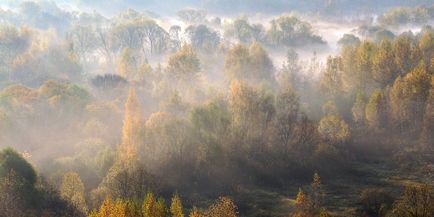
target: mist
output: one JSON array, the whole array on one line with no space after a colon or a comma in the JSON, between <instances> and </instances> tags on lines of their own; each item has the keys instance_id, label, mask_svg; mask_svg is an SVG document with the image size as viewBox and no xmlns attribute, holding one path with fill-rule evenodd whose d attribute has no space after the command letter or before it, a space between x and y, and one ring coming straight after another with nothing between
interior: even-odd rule
<instances>
[{"instance_id":1,"label":"mist","mask_svg":"<svg viewBox=\"0 0 434 217\"><path fill-rule=\"evenodd\" d=\"M308 217L341 216L411 216L411 210L419 210L424 217L434 214L434 28L434 4L433 0L391 1L310 0L306 1L226 0L108 1L66 0L54 1L0 0L0 217L67 216L191 217L278 216Z\"/></svg>"}]
</instances>

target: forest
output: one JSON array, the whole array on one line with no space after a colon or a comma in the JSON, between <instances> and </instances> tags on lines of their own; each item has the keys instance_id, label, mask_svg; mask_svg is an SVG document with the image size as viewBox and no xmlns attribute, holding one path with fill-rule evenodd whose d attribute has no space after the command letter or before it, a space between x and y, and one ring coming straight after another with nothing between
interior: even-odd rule
<instances>
[{"instance_id":1,"label":"forest","mask_svg":"<svg viewBox=\"0 0 434 217\"><path fill-rule=\"evenodd\" d=\"M0 0L0 217L322 217L434 217L434 4L433 0L391 1L327 0L289 1L241 0L126 1L48 0L22 1Z\"/></svg>"}]
</instances>

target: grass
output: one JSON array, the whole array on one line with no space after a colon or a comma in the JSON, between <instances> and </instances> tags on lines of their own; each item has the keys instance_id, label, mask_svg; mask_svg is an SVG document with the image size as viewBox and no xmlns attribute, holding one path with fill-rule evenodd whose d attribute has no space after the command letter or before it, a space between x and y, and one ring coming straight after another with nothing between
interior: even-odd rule
<instances>
[{"instance_id":1,"label":"grass","mask_svg":"<svg viewBox=\"0 0 434 217\"><path fill-rule=\"evenodd\" d=\"M433 174L427 173L422 170L407 170L398 168L389 163L391 159L383 159L378 161L369 163L361 162L354 165L355 171L355 175L348 175L336 177L331 180L323 179L326 196L325 206L333 216L354 216L359 204L359 196L363 189L374 187L384 188L392 193L393 196L398 197L405 185L417 183L429 183L433 184ZM287 217L294 210L295 198L298 188L303 186L295 184L291 184L286 190L273 189L269 189L254 187L240 191L237 196L237 200L240 204L241 216L264 217ZM427 166L432 168L432 165Z\"/></svg>"}]
</instances>

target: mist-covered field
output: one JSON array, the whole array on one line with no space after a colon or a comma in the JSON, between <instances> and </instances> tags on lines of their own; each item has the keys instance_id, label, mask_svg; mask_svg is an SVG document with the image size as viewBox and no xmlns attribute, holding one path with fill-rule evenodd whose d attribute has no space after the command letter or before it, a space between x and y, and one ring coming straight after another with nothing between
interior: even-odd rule
<instances>
[{"instance_id":1,"label":"mist-covered field","mask_svg":"<svg viewBox=\"0 0 434 217\"><path fill-rule=\"evenodd\" d=\"M381 217L434 217L434 1L430 0L250 0L168 0L164 1L78 0L0 0L0 217L81 217L206 217L267 216L316 217L342 216Z\"/></svg>"}]
</instances>

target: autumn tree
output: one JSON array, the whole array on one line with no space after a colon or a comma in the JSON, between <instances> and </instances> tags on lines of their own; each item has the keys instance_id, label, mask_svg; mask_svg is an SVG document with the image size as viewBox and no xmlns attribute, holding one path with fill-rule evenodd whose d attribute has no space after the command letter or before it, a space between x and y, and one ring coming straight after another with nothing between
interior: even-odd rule
<instances>
[{"instance_id":1,"label":"autumn tree","mask_svg":"<svg viewBox=\"0 0 434 217\"><path fill-rule=\"evenodd\" d=\"M373 67L372 69L373 64L372 63L374 54L375 54L377 48L376 45L371 42L367 41L365 41L357 48L356 52L356 56L355 61L354 63L356 68L355 75L357 83L356 82L356 87L361 90L366 90L372 82L372 75Z\"/></svg>"},{"instance_id":2,"label":"autumn tree","mask_svg":"<svg viewBox=\"0 0 434 217\"><path fill-rule=\"evenodd\" d=\"M193 47L198 50L204 52L215 52L218 47L220 43L220 37L218 33L204 25L201 25L197 26L191 26L189 27L185 30L188 35L190 39L190 41Z\"/></svg>"},{"instance_id":3,"label":"autumn tree","mask_svg":"<svg viewBox=\"0 0 434 217\"><path fill-rule=\"evenodd\" d=\"M138 57L133 49L128 48L124 48L120 57L117 64L117 70L120 75L125 78L129 80L135 77L136 74L138 69L139 61Z\"/></svg>"},{"instance_id":4,"label":"autumn tree","mask_svg":"<svg viewBox=\"0 0 434 217\"><path fill-rule=\"evenodd\" d=\"M85 199L84 190L84 186L79 175L73 172L69 172L64 175L61 187L60 186L61 197L68 201L73 205L76 207L85 214L86 214L88 210Z\"/></svg>"},{"instance_id":5,"label":"autumn tree","mask_svg":"<svg viewBox=\"0 0 434 217\"><path fill-rule=\"evenodd\" d=\"M335 114L331 114L324 116L320 121L318 127L318 131L324 140L331 143L331 144L338 145L344 143L349 140L350 136L350 133L348 124L337 115Z\"/></svg>"},{"instance_id":6,"label":"autumn tree","mask_svg":"<svg viewBox=\"0 0 434 217\"><path fill-rule=\"evenodd\" d=\"M274 67L270 58L266 52L259 43L252 43L248 49L246 46L240 44L236 45L229 50L226 54L225 59L224 71L227 78L231 81L236 79L239 80L243 80L251 82L257 84L262 81L266 81L272 83L274 82Z\"/></svg>"},{"instance_id":7,"label":"autumn tree","mask_svg":"<svg viewBox=\"0 0 434 217\"><path fill-rule=\"evenodd\" d=\"M187 82L196 79L199 74L200 70L200 62L194 49L191 45L183 45L179 51L173 54L169 58L168 63L166 71L172 80L175 81Z\"/></svg>"},{"instance_id":8,"label":"autumn tree","mask_svg":"<svg viewBox=\"0 0 434 217\"><path fill-rule=\"evenodd\" d=\"M364 94L361 92L359 92L356 97L356 99L352 108L352 114L354 123L355 122L357 126L363 126L365 121L365 116L366 100Z\"/></svg>"},{"instance_id":9,"label":"autumn tree","mask_svg":"<svg viewBox=\"0 0 434 217\"><path fill-rule=\"evenodd\" d=\"M367 215L372 216L376 216L380 217L385 216L391 207L393 203L393 199L394 199L390 194L390 193L383 189L373 188L369 188L363 190L360 196L360 200L362 205L362 212Z\"/></svg>"},{"instance_id":10,"label":"autumn tree","mask_svg":"<svg viewBox=\"0 0 434 217\"><path fill-rule=\"evenodd\" d=\"M406 187L403 193L399 199L394 204L392 212L392 216L415 217L427 217L431 216L434 212L434 190L432 186L425 184L420 185L410 185Z\"/></svg>"},{"instance_id":11,"label":"autumn tree","mask_svg":"<svg viewBox=\"0 0 434 217\"><path fill-rule=\"evenodd\" d=\"M249 72L250 66L249 68L250 61L249 54L250 56L249 50L246 46L239 44L238 44L234 46L226 53L224 67L224 71L226 76L229 80L238 79L248 78L249 76Z\"/></svg>"},{"instance_id":12,"label":"autumn tree","mask_svg":"<svg viewBox=\"0 0 434 217\"><path fill-rule=\"evenodd\" d=\"M278 133L279 138L281 143L281 147L279 150L282 154L288 156L288 152L290 151L292 144L295 140L296 128L298 124L299 112L300 107L299 102L299 98L297 94L288 86L288 89L278 94L276 100L276 118L277 122L276 125Z\"/></svg>"},{"instance_id":13,"label":"autumn tree","mask_svg":"<svg viewBox=\"0 0 434 217\"><path fill-rule=\"evenodd\" d=\"M325 197L322 184L321 181L321 179L318 173L314 173L313 178L313 180L311 184L311 202L312 208L315 212L319 212L323 205L324 197Z\"/></svg>"},{"instance_id":14,"label":"autumn tree","mask_svg":"<svg viewBox=\"0 0 434 217\"><path fill-rule=\"evenodd\" d=\"M215 203L208 208L205 214L205 216L220 217L236 217L238 216L238 212L237 207L231 199L227 197L220 197Z\"/></svg>"},{"instance_id":15,"label":"autumn tree","mask_svg":"<svg viewBox=\"0 0 434 217\"><path fill-rule=\"evenodd\" d=\"M373 66L372 75L373 79L378 83L379 83L381 88L385 87L385 86L395 79L396 67L394 57L395 57L392 48L392 44L386 39L381 42L378 49L372 58L372 62Z\"/></svg>"},{"instance_id":16,"label":"autumn tree","mask_svg":"<svg viewBox=\"0 0 434 217\"><path fill-rule=\"evenodd\" d=\"M144 217L151 217L155 216L155 200L154 195L152 192L148 192L143 202L142 209L142 213Z\"/></svg>"},{"instance_id":17,"label":"autumn tree","mask_svg":"<svg viewBox=\"0 0 434 217\"><path fill-rule=\"evenodd\" d=\"M119 146L118 153L121 161L127 161L134 160L137 154L141 125L141 109L140 102L136 94L135 90L131 88L129 91L128 97L125 104L125 113L122 134L122 140Z\"/></svg>"},{"instance_id":18,"label":"autumn tree","mask_svg":"<svg viewBox=\"0 0 434 217\"><path fill-rule=\"evenodd\" d=\"M401 76L405 75L411 68L412 63L411 62L411 56L410 56L412 52L411 40L408 36L402 35L403 36L399 36L396 40L395 39L392 46L393 48L393 52L395 56L394 61L396 65Z\"/></svg>"},{"instance_id":19,"label":"autumn tree","mask_svg":"<svg viewBox=\"0 0 434 217\"><path fill-rule=\"evenodd\" d=\"M255 81L262 81L262 80L271 82L272 84L274 81L274 68L273 63L269 56L265 50L259 43L255 42L250 45L249 50L250 56L249 61L250 73L250 79L252 79Z\"/></svg>"},{"instance_id":20,"label":"autumn tree","mask_svg":"<svg viewBox=\"0 0 434 217\"><path fill-rule=\"evenodd\" d=\"M372 129L373 130L379 130L383 128L385 126L387 113L386 112L386 102L383 95L380 90L375 90L372 94L366 106L365 113L366 120L368 127Z\"/></svg>"},{"instance_id":21,"label":"autumn tree","mask_svg":"<svg viewBox=\"0 0 434 217\"><path fill-rule=\"evenodd\" d=\"M182 204L181 200L178 194L175 194L172 198L172 200L170 208L171 216L174 217L184 217L183 211Z\"/></svg>"},{"instance_id":22,"label":"autumn tree","mask_svg":"<svg viewBox=\"0 0 434 217\"><path fill-rule=\"evenodd\" d=\"M325 70L321 78L320 85L325 94L328 98L333 99L337 97L342 91L342 71L343 67L341 58L337 57L335 58L329 57L327 60L327 65Z\"/></svg>"}]
</instances>

